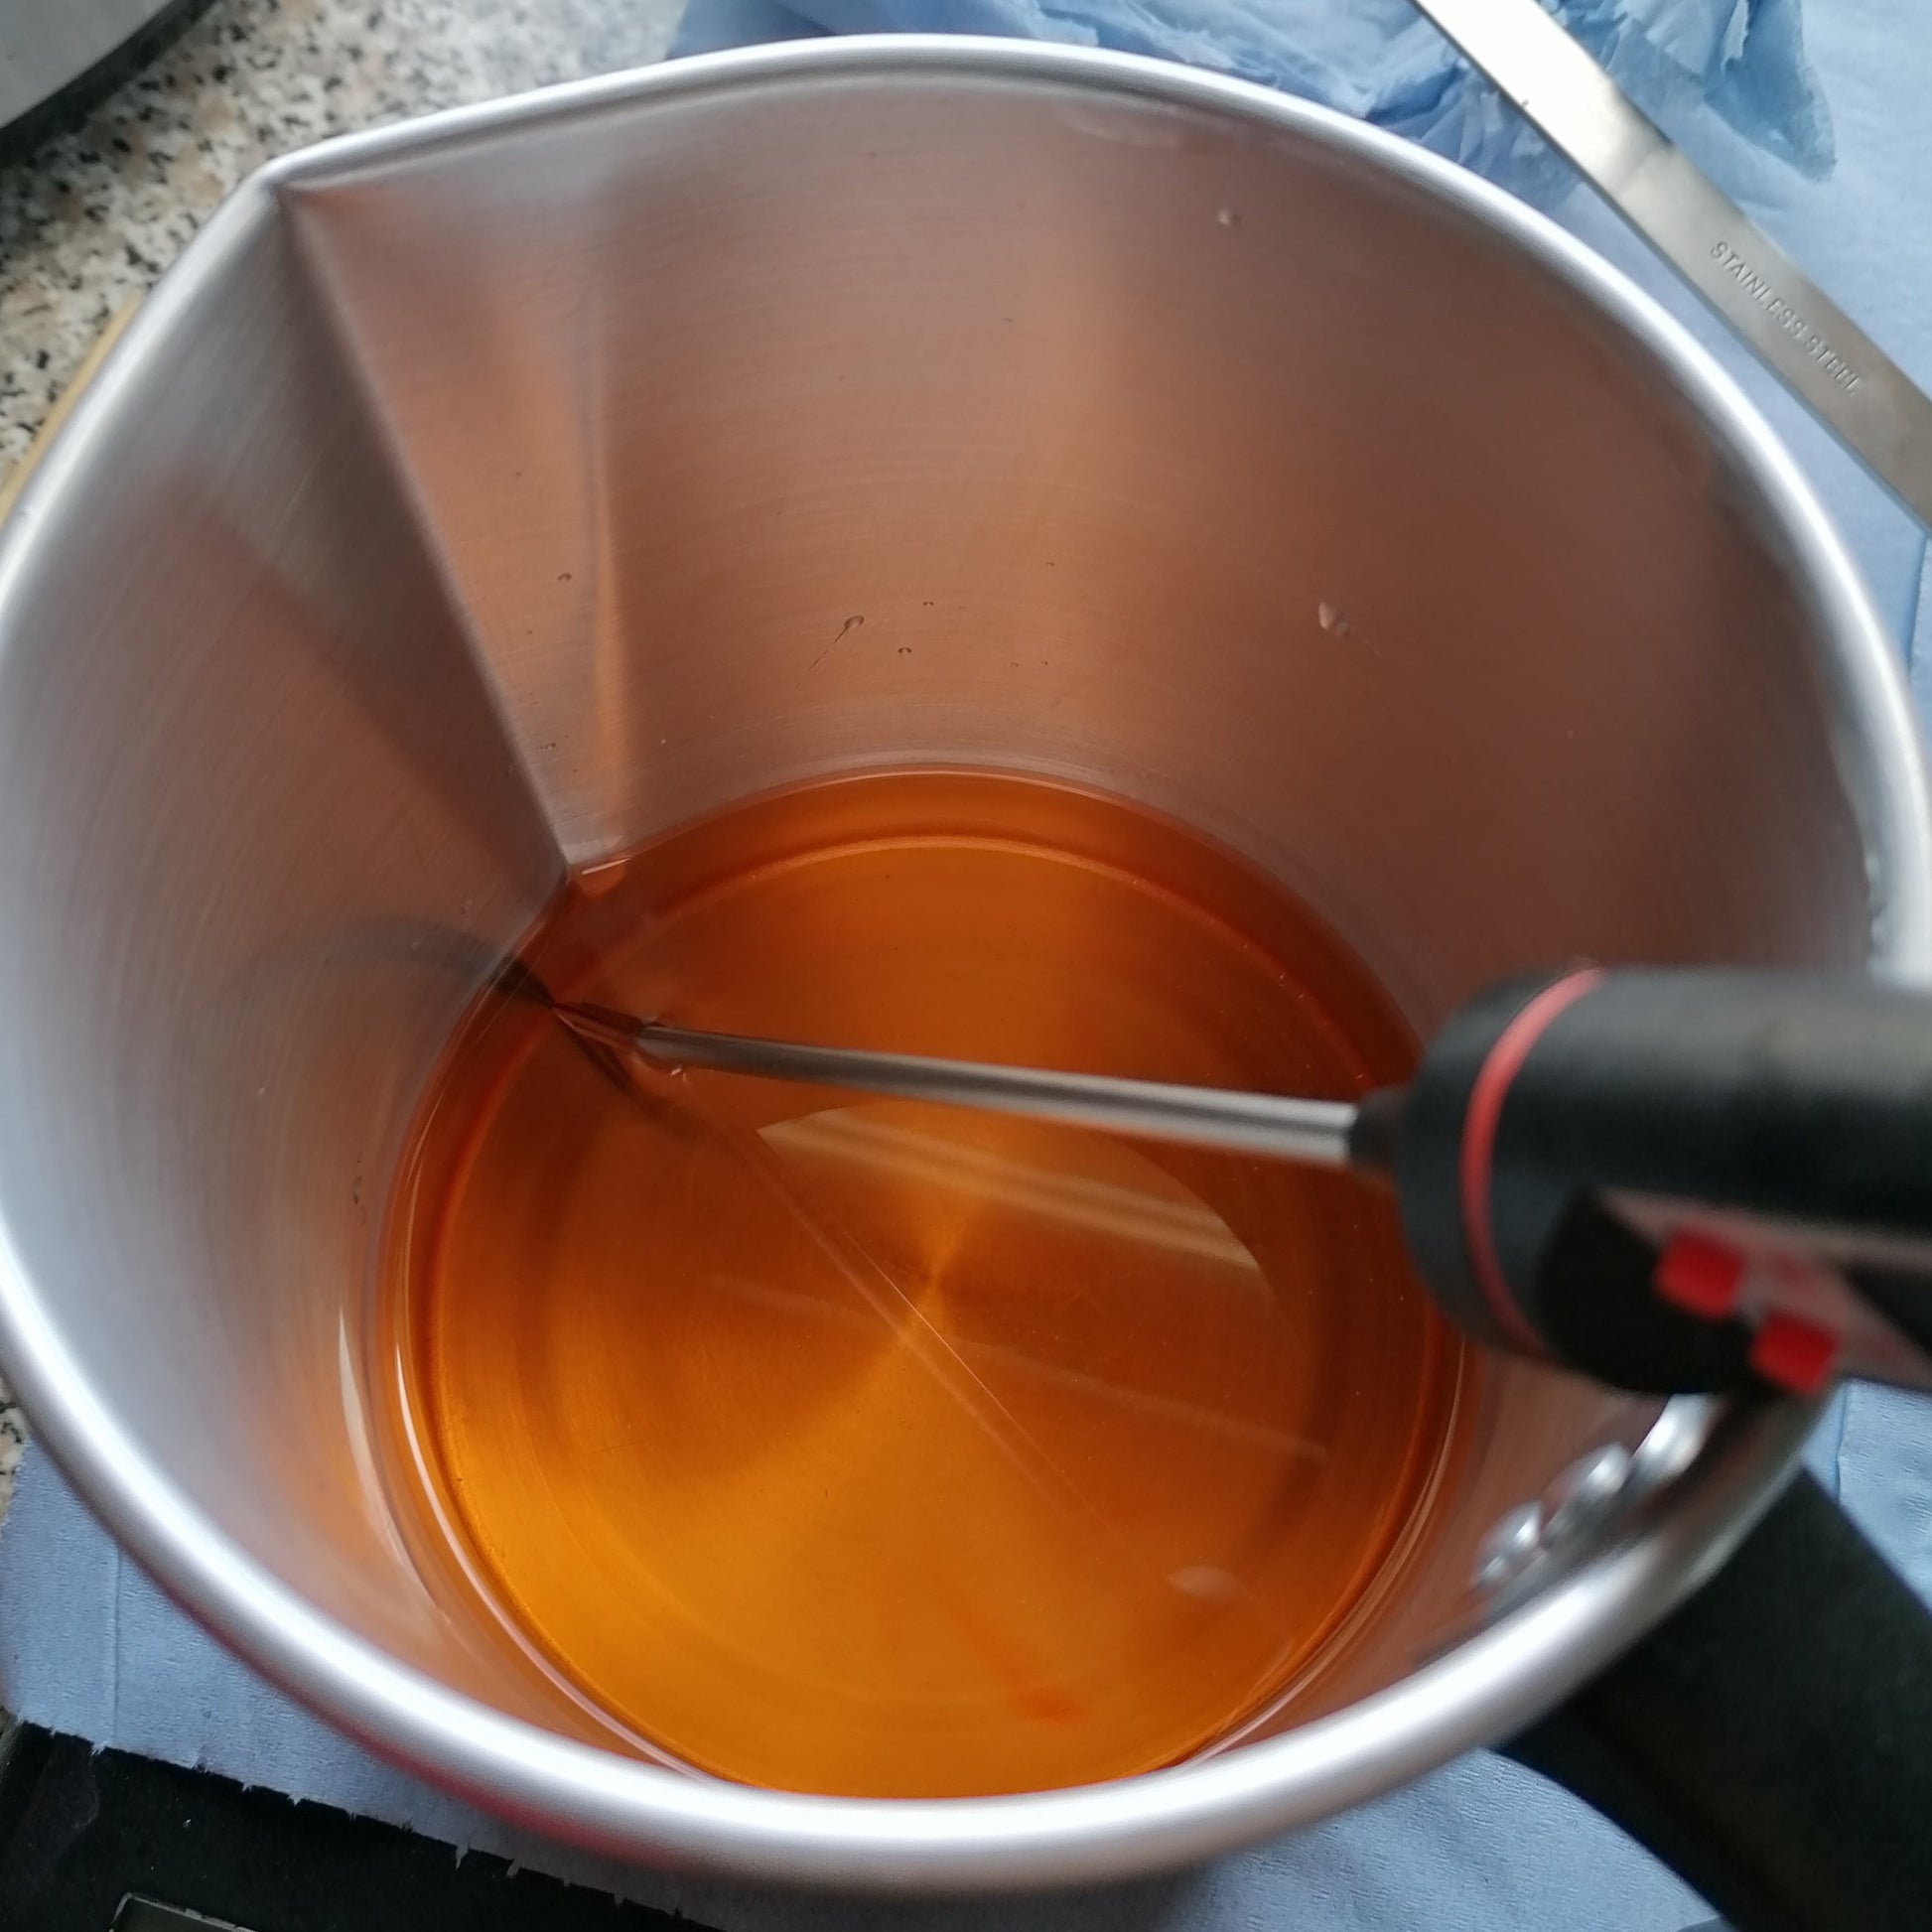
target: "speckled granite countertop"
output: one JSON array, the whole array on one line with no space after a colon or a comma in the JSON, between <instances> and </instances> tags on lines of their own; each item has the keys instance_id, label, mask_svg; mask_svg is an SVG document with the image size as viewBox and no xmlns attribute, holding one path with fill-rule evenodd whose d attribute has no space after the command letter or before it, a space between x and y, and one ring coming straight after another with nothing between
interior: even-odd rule
<instances>
[{"instance_id":1,"label":"speckled granite countertop","mask_svg":"<svg viewBox=\"0 0 1932 1932\"><path fill-rule=\"evenodd\" d=\"M218 0L155 65L123 86L83 125L0 170L0 471L22 457L42 419L113 313L150 285L231 188L262 162L332 134L661 58L682 0Z\"/></svg>"},{"instance_id":2,"label":"speckled granite countertop","mask_svg":"<svg viewBox=\"0 0 1932 1932\"><path fill-rule=\"evenodd\" d=\"M154 64L108 98L84 123L0 168L0 479L25 454L44 419L112 316L151 284L232 187L261 162L331 134L658 59L669 43L683 0L218 0ZM0 1514L5 1509L26 1432L17 1407L0 1400Z\"/></svg>"}]
</instances>

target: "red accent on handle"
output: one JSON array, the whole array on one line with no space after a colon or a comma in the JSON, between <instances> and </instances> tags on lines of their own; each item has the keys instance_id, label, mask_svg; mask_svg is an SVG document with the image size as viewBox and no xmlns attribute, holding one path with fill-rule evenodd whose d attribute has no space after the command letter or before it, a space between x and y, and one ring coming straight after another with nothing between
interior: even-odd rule
<instances>
[{"instance_id":1,"label":"red accent on handle","mask_svg":"<svg viewBox=\"0 0 1932 1932\"><path fill-rule=\"evenodd\" d=\"M1829 1380L1839 1352L1840 1340L1832 1331L1800 1317L1780 1311L1769 1313L1756 1331L1749 1354L1750 1367L1764 1380L1797 1396L1817 1395Z\"/></svg>"},{"instance_id":2,"label":"red accent on handle","mask_svg":"<svg viewBox=\"0 0 1932 1932\"><path fill-rule=\"evenodd\" d=\"M1653 1287L1664 1300L1695 1315L1712 1320L1721 1320L1733 1313L1745 1272L1745 1261L1735 1251L1707 1236L1686 1230L1673 1235L1659 1258L1653 1277Z\"/></svg>"},{"instance_id":3,"label":"red accent on handle","mask_svg":"<svg viewBox=\"0 0 1932 1932\"><path fill-rule=\"evenodd\" d=\"M1547 986L1527 1003L1500 1035L1473 1081L1459 1152L1459 1188L1469 1264L1486 1306L1500 1328L1525 1351L1547 1357L1551 1352L1523 1314L1509 1289L1494 1246L1490 1196L1495 1136L1508 1090L1538 1039L1559 1015L1595 987L1602 977L1599 969L1581 970Z\"/></svg>"}]
</instances>

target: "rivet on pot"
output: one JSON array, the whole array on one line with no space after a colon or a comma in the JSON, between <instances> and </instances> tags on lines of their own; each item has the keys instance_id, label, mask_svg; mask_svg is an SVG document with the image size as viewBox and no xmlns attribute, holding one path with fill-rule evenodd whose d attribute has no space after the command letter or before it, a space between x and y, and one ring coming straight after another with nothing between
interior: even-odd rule
<instances>
[{"instance_id":1,"label":"rivet on pot","mask_svg":"<svg viewBox=\"0 0 1932 1932\"><path fill-rule=\"evenodd\" d=\"M1479 1544L1471 1579L1472 1587L1479 1591L1495 1590L1516 1576L1538 1552L1542 1542L1543 1512L1541 1504L1532 1500L1509 1511L1494 1524Z\"/></svg>"},{"instance_id":2,"label":"rivet on pot","mask_svg":"<svg viewBox=\"0 0 1932 1932\"><path fill-rule=\"evenodd\" d=\"M1631 1467L1630 1453L1619 1444L1608 1444L1579 1459L1560 1474L1546 1492L1548 1520L1543 1539L1546 1547L1555 1547L1599 1524L1625 1486Z\"/></svg>"}]
</instances>

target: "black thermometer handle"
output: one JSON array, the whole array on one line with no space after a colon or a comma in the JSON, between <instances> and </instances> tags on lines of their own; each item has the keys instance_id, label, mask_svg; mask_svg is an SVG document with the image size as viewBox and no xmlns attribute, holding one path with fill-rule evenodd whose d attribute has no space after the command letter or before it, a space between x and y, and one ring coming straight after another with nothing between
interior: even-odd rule
<instances>
[{"instance_id":1,"label":"black thermometer handle","mask_svg":"<svg viewBox=\"0 0 1932 1932\"><path fill-rule=\"evenodd\" d=\"M1499 987L1459 1010L1431 1045L1411 1086L1367 1101L1356 1128L1359 1159L1392 1170L1409 1245L1447 1312L1477 1337L1636 1390L1668 1391L1758 1383L1805 1394L1846 1373L1932 1387L1932 998L1862 976L1733 970L1585 969Z\"/></svg>"}]
</instances>

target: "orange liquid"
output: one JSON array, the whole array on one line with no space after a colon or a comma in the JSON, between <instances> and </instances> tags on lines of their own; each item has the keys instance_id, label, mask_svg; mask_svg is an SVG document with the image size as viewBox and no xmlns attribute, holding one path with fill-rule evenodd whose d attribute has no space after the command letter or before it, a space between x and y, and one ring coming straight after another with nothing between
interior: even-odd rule
<instances>
[{"instance_id":1,"label":"orange liquid","mask_svg":"<svg viewBox=\"0 0 1932 1932\"><path fill-rule=\"evenodd\" d=\"M707 1772L779 1787L899 1796L1012 1792L1134 1773L1198 1751L1307 1676L1369 1598L1424 1505L1450 1435L1460 1354L1408 1272L1389 1203L1351 1177L979 1115L698 1072L612 1078L539 1007L498 1001L474 1015L441 1071L394 1205L387 1300L417 1463L472 1579L546 1664L624 1730ZM1048 783L990 775L899 773L824 783L761 799L677 834L571 892L528 955L555 992L707 1028L1339 1097L1406 1073L1413 1041L1357 961L1305 910L1232 857L1137 809Z\"/></svg>"}]
</instances>

